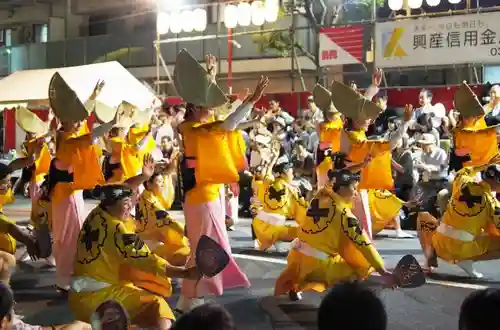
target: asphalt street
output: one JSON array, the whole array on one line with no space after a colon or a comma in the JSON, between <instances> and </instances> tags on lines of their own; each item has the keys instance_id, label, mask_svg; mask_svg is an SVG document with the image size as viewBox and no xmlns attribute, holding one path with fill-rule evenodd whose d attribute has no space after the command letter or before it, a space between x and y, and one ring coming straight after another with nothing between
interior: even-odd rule
<instances>
[{"instance_id":1,"label":"asphalt street","mask_svg":"<svg viewBox=\"0 0 500 330\"><path fill-rule=\"evenodd\" d=\"M231 243L234 256L251 281L252 287L247 290L239 289L229 291L221 297L211 299L223 305L232 313L239 330L263 329L315 329L316 311L323 295L312 293L306 293L300 302L290 302L287 297L272 297L275 280L286 263L286 255L271 251L265 253L253 251L248 219L241 219L230 234ZM429 278L427 284L419 288L392 291L381 287L377 277L370 278L366 283L377 292L385 304L389 317L389 330L406 330L457 329L460 304L466 296L475 290L490 287L500 287L500 261L477 263L477 269L485 275L485 280L468 280L458 267L441 262L436 274ZM16 296L16 313L24 316L24 320L29 323L46 325L66 323L72 320L72 315L65 300L54 290L55 276L54 269L47 266L44 261L19 263L11 283ZM412 254L422 262L423 256L417 239L395 239L393 231L385 231L374 242L390 270L405 254ZM27 224L29 213L29 200L19 200L4 210L7 215L23 226ZM174 218L182 220L182 212L172 211ZM95 202L86 202L88 210L93 208ZM353 320L360 316L358 311L353 311ZM171 299L173 305L178 296L174 295ZM17 253L19 257L23 252L23 247Z\"/></svg>"}]
</instances>

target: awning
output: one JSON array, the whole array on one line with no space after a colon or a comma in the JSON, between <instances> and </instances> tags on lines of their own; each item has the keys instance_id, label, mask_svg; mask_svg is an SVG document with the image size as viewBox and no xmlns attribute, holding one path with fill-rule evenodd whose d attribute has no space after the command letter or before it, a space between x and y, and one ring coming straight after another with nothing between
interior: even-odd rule
<instances>
[{"instance_id":1,"label":"awning","mask_svg":"<svg viewBox=\"0 0 500 330\"><path fill-rule=\"evenodd\" d=\"M150 107L153 101L158 102L156 96L119 63L115 61L81 66L52 69L28 70L15 72L0 81L0 111L6 108L12 108L21 105L36 108L49 107L48 96L49 83L55 71L59 73L76 93L82 102L85 102L92 92L98 80L104 80L106 84L98 98L102 102L113 107L118 106L123 100L135 105L140 109L144 109Z\"/></svg>"}]
</instances>

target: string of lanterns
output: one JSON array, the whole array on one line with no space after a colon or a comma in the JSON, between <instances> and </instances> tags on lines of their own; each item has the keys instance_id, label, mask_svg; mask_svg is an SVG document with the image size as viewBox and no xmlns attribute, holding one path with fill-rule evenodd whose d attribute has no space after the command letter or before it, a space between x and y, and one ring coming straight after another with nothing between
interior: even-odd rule
<instances>
[{"instance_id":1,"label":"string of lanterns","mask_svg":"<svg viewBox=\"0 0 500 330\"><path fill-rule=\"evenodd\" d=\"M396 11L403 9L405 1L403 0L389 0L388 5L391 10ZM421 8L424 2L424 0L407 0L407 4L409 8L413 9L417 9ZM442 0L426 0L425 1L428 6L434 7L440 5ZM450 4L458 4L463 0L448 0L446 1Z\"/></svg>"},{"instance_id":2,"label":"string of lanterns","mask_svg":"<svg viewBox=\"0 0 500 330\"><path fill-rule=\"evenodd\" d=\"M270 23L277 21L279 13L279 0L269 0L263 1L257 0L250 2L242 2L238 4L226 4L224 7L224 23L227 28L234 28L238 26L246 27L251 25L260 26L267 22ZM200 8L185 10L176 9L168 11L160 10L157 15L157 32L161 35L165 34L169 32L176 34L183 32L204 32L207 26L207 10Z\"/></svg>"}]
</instances>

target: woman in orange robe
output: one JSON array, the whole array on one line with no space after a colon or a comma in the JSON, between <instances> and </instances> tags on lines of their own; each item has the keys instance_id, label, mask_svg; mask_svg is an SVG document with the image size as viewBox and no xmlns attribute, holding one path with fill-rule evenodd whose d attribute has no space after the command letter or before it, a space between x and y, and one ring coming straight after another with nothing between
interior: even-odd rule
<instances>
[{"instance_id":1,"label":"woman in orange robe","mask_svg":"<svg viewBox=\"0 0 500 330\"><path fill-rule=\"evenodd\" d=\"M211 77L209 77L207 71L185 50L178 55L174 74L177 89L181 97L187 102L185 120L179 127L184 146L184 157L181 163L181 176L184 194L184 211L187 235L191 250L186 266L189 267L195 264L195 253L201 235L207 235L214 239L230 254L230 247L225 224L225 199L223 193L223 184L237 181L237 165L234 157L244 157L242 152L233 153L229 147L216 141L229 141L239 133L235 131L238 126L248 115L268 84L268 78L262 78L253 94L248 98L222 122L214 122L213 109L226 104L227 98L215 83L215 58L209 57L208 69ZM221 273L210 279L203 278L200 282L184 280L182 284L182 292L176 309L182 311L187 311L204 302L203 297L208 294L222 295L224 289L238 287L249 287L249 281L231 256L228 266ZM218 164L212 170L217 172L203 177L203 165ZM232 162L233 177L228 177L228 162ZM229 157L225 159L213 159L217 157ZM207 140L211 141L212 145L207 145Z\"/></svg>"}]
</instances>

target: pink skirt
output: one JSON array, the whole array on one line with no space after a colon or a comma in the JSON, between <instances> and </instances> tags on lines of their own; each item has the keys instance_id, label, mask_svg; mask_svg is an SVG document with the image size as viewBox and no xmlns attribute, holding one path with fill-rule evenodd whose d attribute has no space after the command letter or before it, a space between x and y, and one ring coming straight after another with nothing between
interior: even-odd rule
<instances>
[{"instance_id":1,"label":"pink skirt","mask_svg":"<svg viewBox=\"0 0 500 330\"><path fill-rule=\"evenodd\" d=\"M37 205L40 197L41 192L40 187L43 181L36 183L38 182L31 181L29 187L29 194L31 201L31 208L32 212L38 209ZM31 216L31 220L35 219L33 213Z\"/></svg>"},{"instance_id":2,"label":"pink skirt","mask_svg":"<svg viewBox=\"0 0 500 330\"><path fill-rule=\"evenodd\" d=\"M70 284L77 244L79 234L86 216L84 213L84 203L82 191L78 191L73 194L63 201L55 205L51 204L52 210L52 223L53 245L53 252L56 263L56 273L57 285L64 288Z\"/></svg>"},{"instance_id":3,"label":"pink skirt","mask_svg":"<svg viewBox=\"0 0 500 330\"><path fill-rule=\"evenodd\" d=\"M240 269L231 255L231 249L225 223L225 200L222 191L220 198L211 202L195 205L184 204L184 211L187 233L191 250L191 254L188 258L187 267L191 267L195 265L195 253L199 239L202 235L206 235L210 237L220 244L227 252L230 256L230 261L227 267L220 273L212 278L202 278L196 286L196 281L190 280L183 280L182 285L182 295L187 298L198 298L209 294L216 295L222 295L224 289L240 287L251 287L246 275Z\"/></svg>"}]
</instances>

